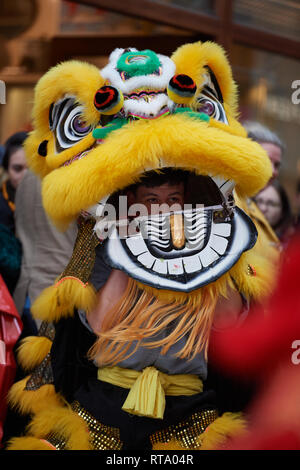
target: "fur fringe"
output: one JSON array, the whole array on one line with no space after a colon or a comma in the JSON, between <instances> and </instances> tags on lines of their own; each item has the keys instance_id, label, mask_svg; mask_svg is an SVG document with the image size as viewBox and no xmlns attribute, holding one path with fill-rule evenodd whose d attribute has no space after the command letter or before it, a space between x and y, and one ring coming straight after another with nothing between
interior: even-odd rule
<instances>
[{"instance_id":1,"label":"fur fringe","mask_svg":"<svg viewBox=\"0 0 300 470\"><path fill-rule=\"evenodd\" d=\"M90 284L84 284L80 279L68 277L60 280L56 284L45 289L39 297L35 301L32 306L32 315L36 318L50 322L54 322L64 317L73 316L74 308L83 309L88 312L92 309L96 301L96 293L94 287Z\"/></svg>"},{"instance_id":2,"label":"fur fringe","mask_svg":"<svg viewBox=\"0 0 300 470\"><path fill-rule=\"evenodd\" d=\"M278 268L274 264L272 258L267 256L261 252L260 253L259 247L254 247L253 249L247 252L243 253L241 257L234 267L231 269L230 273L240 291L249 299L255 299L255 301L261 302L271 294L274 288L276 281L276 272Z\"/></svg>"},{"instance_id":3,"label":"fur fringe","mask_svg":"<svg viewBox=\"0 0 300 470\"><path fill-rule=\"evenodd\" d=\"M47 437L51 434L55 434L63 439L66 443L67 450L93 450L90 441L90 437L85 422L78 414L71 410L69 406L50 406L45 409L40 411L33 419L25 431L29 434L25 437L17 438L12 439L8 444L7 450L51 450L51 443L47 443Z\"/></svg>"},{"instance_id":4,"label":"fur fringe","mask_svg":"<svg viewBox=\"0 0 300 470\"><path fill-rule=\"evenodd\" d=\"M92 360L96 360L99 366L114 365L125 358L130 356L134 351L128 351L133 341L138 340L135 351L142 339L154 337L172 322L176 320L176 328L165 338L160 340L148 342L147 347L151 348L162 347L162 354L166 353L171 346L180 338L189 333L189 338L185 346L176 355L181 358L192 358L201 350L207 353L209 339L216 302L220 293L226 294L226 283L221 281L199 290L196 297L185 297L185 301L181 303L177 302L171 297L169 302L163 302L155 297L151 292L139 288L136 282L130 279L127 288L119 302L105 317L98 339L89 352L89 356Z\"/></svg>"},{"instance_id":5,"label":"fur fringe","mask_svg":"<svg viewBox=\"0 0 300 470\"><path fill-rule=\"evenodd\" d=\"M201 436L199 436L199 442L201 445L200 450L216 450L223 446L229 441L227 440L245 433L247 429L247 422L241 413L224 413L221 417L217 418L214 422L209 425Z\"/></svg>"},{"instance_id":6,"label":"fur fringe","mask_svg":"<svg viewBox=\"0 0 300 470\"><path fill-rule=\"evenodd\" d=\"M27 336L22 342L17 352L18 361L21 367L26 371L30 371L32 370L41 363L50 351L52 343L51 340L46 337L32 336Z\"/></svg>"},{"instance_id":7,"label":"fur fringe","mask_svg":"<svg viewBox=\"0 0 300 470\"><path fill-rule=\"evenodd\" d=\"M203 303L204 298L207 296L212 300L220 296L226 297L227 289L229 287L233 288L234 286L231 277L229 273L225 273L222 277L206 286L204 286L191 292L187 293L162 289L159 289L137 282L138 287L151 295L156 298L160 301L165 304L169 304L175 302L179 304L186 304L192 308L196 308Z\"/></svg>"},{"instance_id":8,"label":"fur fringe","mask_svg":"<svg viewBox=\"0 0 300 470\"><path fill-rule=\"evenodd\" d=\"M41 450L39 451L45 450L49 451L50 450L56 450L51 447L47 442L37 438L29 436L25 436L25 437L14 438L9 441L6 450L12 451L19 450Z\"/></svg>"},{"instance_id":9,"label":"fur fringe","mask_svg":"<svg viewBox=\"0 0 300 470\"><path fill-rule=\"evenodd\" d=\"M38 389L34 391L29 390L25 390L26 385L29 378L29 376L17 382L11 387L7 397L9 405L23 415L30 414L36 414L42 410L51 406L59 405L63 402L60 396L56 393L53 385L44 385Z\"/></svg>"},{"instance_id":10,"label":"fur fringe","mask_svg":"<svg viewBox=\"0 0 300 470\"><path fill-rule=\"evenodd\" d=\"M50 433L54 433L63 437L66 441L66 445L69 450L91 450L91 446L89 440L89 434L87 430L86 424L82 418L68 406L52 406L54 407L49 407L35 416L29 425L27 429L28 434L41 439L45 439Z\"/></svg>"}]
</instances>

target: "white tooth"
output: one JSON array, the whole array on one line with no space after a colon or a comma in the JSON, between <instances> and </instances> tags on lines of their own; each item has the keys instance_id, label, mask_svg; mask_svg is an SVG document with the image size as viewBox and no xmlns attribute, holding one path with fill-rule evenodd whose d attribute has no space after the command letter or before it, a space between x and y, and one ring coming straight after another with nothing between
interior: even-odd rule
<instances>
[{"instance_id":1,"label":"white tooth","mask_svg":"<svg viewBox=\"0 0 300 470\"><path fill-rule=\"evenodd\" d=\"M173 274L178 275L183 273L184 271L183 269L182 258L176 258L178 259L174 259L168 260L168 266L169 274Z\"/></svg>"},{"instance_id":2,"label":"white tooth","mask_svg":"<svg viewBox=\"0 0 300 470\"><path fill-rule=\"evenodd\" d=\"M219 255L213 250L208 246L206 246L204 250L199 253L199 256L202 263L203 267L207 267L215 261L219 259Z\"/></svg>"},{"instance_id":3,"label":"white tooth","mask_svg":"<svg viewBox=\"0 0 300 470\"><path fill-rule=\"evenodd\" d=\"M137 256L147 251L148 251L145 242L142 237L130 237L126 239L126 243L131 252L134 256Z\"/></svg>"},{"instance_id":4,"label":"white tooth","mask_svg":"<svg viewBox=\"0 0 300 470\"><path fill-rule=\"evenodd\" d=\"M142 254L137 258L139 262L143 264L145 267L150 268L152 267L156 259L155 259L148 250L147 252Z\"/></svg>"},{"instance_id":5,"label":"white tooth","mask_svg":"<svg viewBox=\"0 0 300 470\"><path fill-rule=\"evenodd\" d=\"M212 226L212 230L213 234L218 235L225 237L227 237L230 235L231 231L231 224L227 223L221 223L217 224L213 224Z\"/></svg>"},{"instance_id":6,"label":"white tooth","mask_svg":"<svg viewBox=\"0 0 300 470\"><path fill-rule=\"evenodd\" d=\"M228 240L227 239L220 236L214 235L212 234L209 240L209 243L211 247L221 255L223 255L225 252L228 244Z\"/></svg>"},{"instance_id":7,"label":"white tooth","mask_svg":"<svg viewBox=\"0 0 300 470\"><path fill-rule=\"evenodd\" d=\"M227 198L228 194L232 193L233 190L235 186L235 182L231 180L226 180L223 178L213 176L215 177L211 177L215 183L216 184L226 200L227 200Z\"/></svg>"},{"instance_id":8,"label":"white tooth","mask_svg":"<svg viewBox=\"0 0 300 470\"><path fill-rule=\"evenodd\" d=\"M222 192L224 196L229 194L232 193L233 190L235 186L235 184L232 180L228 180L222 184L219 188L221 192Z\"/></svg>"},{"instance_id":9,"label":"white tooth","mask_svg":"<svg viewBox=\"0 0 300 470\"><path fill-rule=\"evenodd\" d=\"M190 273L200 271L202 267L200 260L198 255L192 255L194 256L185 257L183 260L184 270L185 268L186 273Z\"/></svg>"},{"instance_id":10,"label":"white tooth","mask_svg":"<svg viewBox=\"0 0 300 470\"><path fill-rule=\"evenodd\" d=\"M221 185L224 184L225 180L224 178L216 176L211 176L212 179L219 188L220 188Z\"/></svg>"},{"instance_id":11,"label":"white tooth","mask_svg":"<svg viewBox=\"0 0 300 470\"><path fill-rule=\"evenodd\" d=\"M168 270L167 268L168 266L166 261L164 260L157 259L155 262L153 267L152 268L153 271L163 274L167 274Z\"/></svg>"}]
</instances>

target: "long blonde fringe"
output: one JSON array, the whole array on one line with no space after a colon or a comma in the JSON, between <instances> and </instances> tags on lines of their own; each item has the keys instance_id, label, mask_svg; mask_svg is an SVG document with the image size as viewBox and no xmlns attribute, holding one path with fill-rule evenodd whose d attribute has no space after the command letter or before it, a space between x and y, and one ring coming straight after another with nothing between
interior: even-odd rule
<instances>
[{"instance_id":1,"label":"long blonde fringe","mask_svg":"<svg viewBox=\"0 0 300 470\"><path fill-rule=\"evenodd\" d=\"M175 325L169 335L162 339L145 343L147 347L152 348L161 347L161 354L166 354L169 348L185 335L187 339L184 346L176 355L180 358L192 358L201 351L207 352L210 333L217 299L221 292L224 292L225 280L202 288L196 301L190 301L188 296L185 302L179 303L175 301L163 302L148 291L139 289L137 282L129 278L127 288L117 305L106 315L96 342L89 352L89 357L97 362L99 366L114 365L132 355L138 349L143 339L155 337L159 332L166 329L173 321ZM136 348L131 348L134 343Z\"/></svg>"}]
</instances>

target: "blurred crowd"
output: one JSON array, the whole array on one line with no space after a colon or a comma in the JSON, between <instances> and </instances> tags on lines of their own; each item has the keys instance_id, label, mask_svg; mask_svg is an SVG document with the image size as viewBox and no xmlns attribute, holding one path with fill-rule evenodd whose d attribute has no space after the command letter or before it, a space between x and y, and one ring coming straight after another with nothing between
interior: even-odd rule
<instances>
[{"instance_id":1,"label":"blurred crowd","mask_svg":"<svg viewBox=\"0 0 300 470\"><path fill-rule=\"evenodd\" d=\"M55 279L64 269L71 255L76 235L75 223L64 233L59 232L52 224L45 213L42 203L40 180L27 168L25 152L23 145L27 136L27 132L17 132L8 138L1 148L0 161L0 274L11 296L23 323L23 330L22 337L37 334L40 322L33 320L30 310L32 303L44 289L53 283Z\"/></svg>"},{"instance_id":2,"label":"blurred crowd","mask_svg":"<svg viewBox=\"0 0 300 470\"><path fill-rule=\"evenodd\" d=\"M40 324L31 318L30 307L42 290L52 284L54 280L62 271L66 265L71 254L76 235L76 225L72 225L65 233L58 232L49 220L42 207L41 186L39 179L27 168L25 152L23 146L25 140L27 136L27 132L17 132L8 138L0 148L0 274L12 297L24 325L23 336L29 334L36 334ZM244 124L250 138L261 144L269 156L274 171L269 182L248 204L249 212L258 223L263 224L268 240L280 250L284 250L300 224L300 180L297 186L296 191L298 202L297 210L293 212L291 203L285 189L280 182L280 167L285 157L285 145L275 133L257 122L245 122Z\"/></svg>"}]
</instances>

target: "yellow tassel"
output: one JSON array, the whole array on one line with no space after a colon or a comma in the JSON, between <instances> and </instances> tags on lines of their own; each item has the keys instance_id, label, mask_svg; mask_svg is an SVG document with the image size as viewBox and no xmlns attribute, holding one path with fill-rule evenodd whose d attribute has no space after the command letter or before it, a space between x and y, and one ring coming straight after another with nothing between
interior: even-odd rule
<instances>
[{"instance_id":1,"label":"yellow tassel","mask_svg":"<svg viewBox=\"0 0 300 470\"><path fill-rule=\"evenodd\" d=\"M40 364L50 351L52 343L49 339L45 337L33 336L27 336L22 342L17 352L18 361L21 366L25 371L29 371L33 369Z\"/></svg>"},{"instance_id":2,"label":"yellow tassel","mask_svg":"<svg viewBox=\"0 0 300 470\"><path fill-rule=\"evenodd\" d=\"M51 406L36 415L28 426L27 431L29 434L40 439L47 439L47 437L51 432L63 438L66 443L66 447L70 450L91 450L91 446L89 440L89 435L87 427L83 419L75 412L67 406Z\"/></svg>"},{"instance_id":3,"label":"yellow tassel","mask_svg":"<svg viewBox=\"0 0 300 470\"><path fill-rule=\"evenodd\" d=\"M84 283L77 278L69 276L61 279L56 284L45 289L32 305L32 313L35 318L48 321L48 322L57 321L63 317L73 316L74 308L83 309L88 312L92 309L96 301L96 293L94 288L91 284Z\"/></svg>"},{"instance_id":4,"label":"yellow tassel","mask_svg":"<svg viewBox=\"0 0 300 470\"><path fill-rule=\"evenodd\" d=\"M211 450L219 448L225 444L227 440L238 435L244 434L247 429L247 423L244 417L239 413L224 413L221 417L217 418L214 422L209 425L203 433L199 436L198 440L200 445L201 445L200 450Z\"/></svg>"},{"instance_id":5,"label":"yellow tassel","mask_svg":"<svg viewBox=\"0 0 300 470\"><path fill-rule=\"evenodd\" d=\"M56 393L53 385L43 385L38 389L34 391L29 390L25 390L26 384L29 378L28 376L22 380L15 383L11 388L8 394L8 402L11 407L14 408L22 414L35 414L47 407L61 404L62 402L60 396Z\"/></svg>"}]
</instances>

